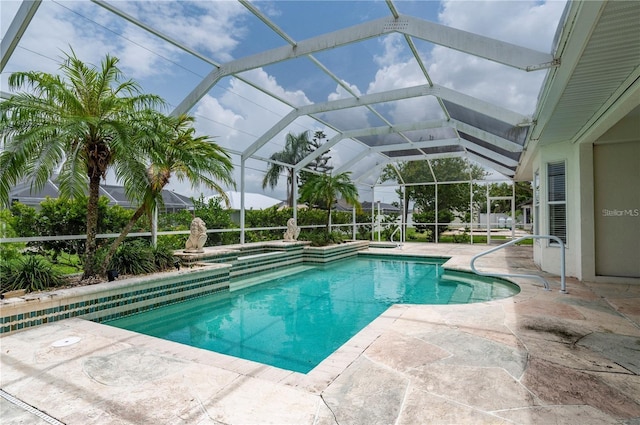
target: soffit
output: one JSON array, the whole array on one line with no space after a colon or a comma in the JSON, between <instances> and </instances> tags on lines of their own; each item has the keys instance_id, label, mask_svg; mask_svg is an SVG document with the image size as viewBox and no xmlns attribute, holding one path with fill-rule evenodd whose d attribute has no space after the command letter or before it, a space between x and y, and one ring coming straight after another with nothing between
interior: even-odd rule
<instances>
[{"instance_id":1,"label":"soffit","mask_svg":"<svg viewBox=\"0 0 640 425\"><path fill-rule=\"evenodd\" d=\"M542 128L537 138L540 145L569 141L577 141L586 130L597 121L640 76L640 34L637 29L640 18L640 1L611 1L605 3L581 55L556 104L544 103L539 106L541 116L549 116L545 121L539 121L536 126ZM552 86L552 80L545 89L561 90Z\"/></svg>"}]
</instances>

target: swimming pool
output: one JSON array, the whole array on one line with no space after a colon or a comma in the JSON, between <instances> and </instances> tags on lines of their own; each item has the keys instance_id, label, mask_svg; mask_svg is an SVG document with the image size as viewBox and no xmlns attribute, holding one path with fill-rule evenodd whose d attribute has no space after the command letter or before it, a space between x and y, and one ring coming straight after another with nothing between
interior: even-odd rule
<instances>
[{"instance_id":1,"label":"swimming pool","mask_svg":"<svg viewBox=\"0 0 640 425\"><path fill-rule=\"evenodd\" d=\"M518 287L503 280L479 278L475 275L443 272L441 260L410 259L406 258L358 256L353 259L342 260L326 265L306 265L284 268L274 273L255 276L234 283L233 287L250 286L232 291L218 293L107 322L105 324L302 373L308 372L393 304L444 304L477 302L508 297L520 292Z\"/></svg>"}]
</instances>

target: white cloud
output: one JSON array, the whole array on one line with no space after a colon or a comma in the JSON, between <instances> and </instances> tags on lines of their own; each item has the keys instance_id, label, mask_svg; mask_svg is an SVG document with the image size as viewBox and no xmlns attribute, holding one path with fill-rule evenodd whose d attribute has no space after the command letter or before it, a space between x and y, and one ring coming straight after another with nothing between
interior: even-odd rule
<instances>
[{"instance_id":1,"label":"white cloud","mask_svg":"<svg viewBox=\"0 0 640 425\"><path fill-rule=\"evenodd\" d=\"M275 77L270 75L261 68L257 69L251 70L242 73L241 76L263 88L281 98L288 101L292 104L297 106L308 105L312 103L302 90L288 91L281 85L277 81Z\"/></svg>"},{"instance_id":2,"label":"white cloud","mask_svg":"<svg viewBox=\"0 0 640 425\"><path fill-rule=\"evenodd\" d=\"M557 0L550 0L545 2L529 0L513 1L503 1L487 0L467 1L445 0L442 4L442 9L438 19L445 25L530 48L545 52L550 52L551 44L557 26L557 22L565 7L565 1Z\"/></svg>"},{"instance_id":3,"label":"white cloud","mask_svg":"<svg viewBox=\"0 0 640 425\"><path fill-rule=\"evenodd\" d=\"M331 123L339 129L350 128L365 128L370 125L367 116L367 110L363 107L356 108L352 108L321 114L321 117ZM327 98L328 101L333 101L346 98L352 98L353 96L346 90L341 85L337 85L335 91L330 93ZM352 92L354 92L356 96L360 96L362 94L356 85L348 85Z\"/></svg>"},{"instance_id":4,"label":"white cloud","mask_svg":"<svg viewBox=\"0 0 640 425\"><path fill-rule=\"evenodd\" d=\"M428 67L431 78L438 84L446 86L478 98L524 114L533 114L538 93L546 71L525 72L436 45L430 53L431 62ZM481 1L467 2L445 1L439 18L446 25L542 51L549 52L558 20L564 8L564 2L552 1L545 3L529 1L509 2Z\"/></svg>"},{"instance_id":5,"label":"white cloud","mask_svg":"<svg viewBox=\"0 0 640 425\"><path fill-rule=\"evenodd\" d=\"M426 84L427 81L419 67L413 59L408 61L395 63L380 69L376 72L375 79L368 85L367 93L373 93Z\"/></svg>"},{"instance_id":6,"label":"white cloud","mask_svg":"<svg viewBox=\"0 0 640 425\"><path fill-rule=\"evenodd\" d=\"M228 149L243 151L253 144L257 139L290 112L291 108L235 78L230 78L228 82L228 89L221 92L220 96L216 98L206 94L193 111L197 118L196 127L200 133L212 135L218 144ZM276 79L266 73L262 68L242 74L247 78L274 93L296 104L311 104L302 91L288 91L277 83ZM271 142L260 149L258 155L265 157L282 148L285 136L289 131L298 132L313 128L313 122L306 118L301 118L276 135ZM245 178L246 191L259 193L263 192L262 181L268 164L261 161L251 160L246 163ZM267 195L282 199L286 199L286 178L282 177L276 190L266 189ZM240 161L237 155L234 159L236 166L234 177L238 185L240 184ZM184 193L192 195L190 188L184 186L180 188Z\"/></svg>"},{"instance_id":7,"label":"white cloud","mask_svg":"<svg viewBox=\"0 0 640 425\"><path fill-rule=\"evenodd\" d=\"M210 135L220 145L231 149L239 136L238 128L245 127L244 118L229 109L225 109L216 99L207 94L199 103L194 113L198 117L202 117L205 119L196 119L196 127L200 133Z\"/></svg>"},{"instance_id":8,"label":"white cloud","mask_svg":"<svg viewBox=\"0 0 640 425\"><path fill-rule=\"evenodd\" d=\"M137 80L141 80L146 78L163 75L170 72L169 64L155 52L163 52L164 57L176 60L179 54L177 48L167 45L162 41L135 27L129 26L124 30L124 35L129 42L123 43L119 43L117 47L114 47L112 54L120 59L120 67L125 74L130 78Z\"/></svg>"},{"instance_id":9,"label":"white cloud","mask_svg":"<svg viewBox=\"0 0 640 425\"><path fill-rule=\"evenodd\" d=\"M282 15L282 11L278 8L274 2L266 1L262 1L258 4L254 4L254 6L257 6L262 12L263 13L271 18L276 18Z\"/></svg>"},{"instance_id":10,"label":"white cloud","mask_svg":"<svg viewBox=\"0 0 640 425\"><path fill-rule=\"evenodd\" d=\"M330 93L327 97L327 100L330 101L346 98L352 97L351 93L348 93L346 89L340 85L337 85L335 91ZM357 86L350 84L345 81L341 82L349 87L349 88L356 96L360 96L362 94Z\"/></svg>"},{"instance_id":11,"label":"white cloud","mask_svg":"<svg viewBox=\"0 0 640 425\"><path fill-rule=\"evenodd\" d=\"M72 47L78 56L85 61L97 64L102 57L99 53L104 45L104 40L97 38L90 43L79 43L75 40L84 40L84 28L68 20L62 19L60 15L62 11L52 4L44 3L38 10L10 61L11 67L22 70L36 70L45 72L56 73L60 62L66 52ZM32 52L40 53L44 56L33 55ZM43 56L52 59L43 61Z\"/></svg>"},{"instance_id":12,"label":"white cloud","mask_svg":"<svg viewBox=\"0 0 640 425\"><path fill-rule=\"evenodd\" d=\"M401 60L401 56L405 51L405 46L404 37L398 33L393 33L381 39L380 43L383 47L383 53L380 55L373 55L374 62L380 66L384 67L396 63Z\"/></svg>"},{"instance_id":13,"label":"white cloud","mask_svg":"<svg viewBox=\"0 0 640 425\"><path fill-rule=\"evenodd\" d=\"M209 2L147 1L149 2L123 2L116 5L129 13L181 43L207 55L212 55L214 60L222 62L233 59L233 51L247 34L247 30L244 26L243 21L248 11L238 2L223 1Z\"/></svg>"},{"instance_id":14,"label":"white cloud","mask_svg":"<svg viewBox=\"0 0 640 425\"><path fill-rule=\"evenodd\" d=\"M430 76L434 83L452 88L478 98L524 114L529 114L533 112L545 71L525 72L440 46L434 46L430 51L422 52ZM444 1L439 18L443 24L542 51L549 51L559 17L565 5L563 1L551 1L544 3L529 1L506 2L500 1ZM398 61L408 49L399 37L382 39L383 52L373 58L381 66L367 90L367 94L427 83L426 79L413 59ZM411 107L411 102L398 102L398 108L392 115L416 121L434 113L425 114L423 109Z\"/></svg>"}]
</instances>

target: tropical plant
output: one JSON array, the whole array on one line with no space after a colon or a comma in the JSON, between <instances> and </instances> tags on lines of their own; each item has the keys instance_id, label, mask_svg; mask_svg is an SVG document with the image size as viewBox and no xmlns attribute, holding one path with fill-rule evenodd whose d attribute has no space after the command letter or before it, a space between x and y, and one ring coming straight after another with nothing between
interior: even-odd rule
<instances>
[{"instance_id":1,"label":"tropical plant","mask_svg":"<svg viewBox=\"0 0 640 425\"><path fill-rule=\"evenodd\" d=\"M215 180L219 180L229 185L235 186L232 176L233 167L230 157L223 148L212 142L208 136L195 136L195 130L192 126L195 118L185 115L181 115L177 117L166 117L166 132L162 139L158 141L149 149L150 161L146 174L146 187L140 200L140 205L118 237L112 243L103 263L102 275L106 272L108 264L118 247L141 216L146 213L149 217L155 207L162 203L162 191L174 175L181 181L188 180L193 187L201 184L218 192L228 204L228 200L223 189Z\"/></svg>"},{"instance_id":2,"label":"tropical plant","mask_svg":"<svg viewBox=\"0 0 640 425\"><path fill-rule=\"evenodd\" d=\"M117 273L138 275L139 274L154 273L157 269L153 249L147 241L139 239L135 239L121 244L118 248L115 254L108 263L108 270L117 270Z\"/></svg>"},{"instance_id":3,"label":"tropical plant","mask_svg":"<svg viewBox=\"0 0 640 425\"><path fill-rule=\"evenodd\" d=\"M358 201L358 192L356 187L350 179L350 172L344 172L334 176L327 174L318 174L310 176L307 181L300 189L300 198L303 202L307 202L312 205L316 205L327 210L326 227L327 233L330 233L331 219L331 211L339 196L346 201L349 205L353 205L360 209L360 205Z\"/></svg>"},{"instance_id":4,"label":"tropical plant","mask_svg":"<svg viewBox=\"0 0 640 425\"><path fill-rule=\"evenodd\" d=\"M0 274L2 277L2 292L21 289L27 292L37 291L62 285L65 281L61 274L54 270L49 262L39 256L31 255L27 255L17 260L0 263Z\"/></svg>"},{"instance_id":5,"label":"tropical plant","mask_svg":"<svg viewBox=\"0 0 640 425\"><path fill-rule=\"evenodd\" d=\"M178 258L173 255L173 249L168 246L159 244L155 247L152 247L152 251L157 272L173 268L178 260Z\"/></svg>"},{"instance_id":6,"label":"tropical plant","mask_svg":"<svg viewBox=\"0 0 640 425\"><path fill-rule=\"evenodd\" d=\"M8 209L0 210L0 237L5 238L16 237L15 227L16 221ZM2 243L0 246L0 262L5 262L17 259L20 255L20 250L24 248L24 243ZM0 272L0 281L3 275Z\"/></svg>"},{"instance_id":7,"label":"tropical plant","mask_svg":"<svg viewBox=\"0 0 640 425\"><path fill-rule=\"evenodd\" d=\"M296 178L293 166L302 160L310 151L309 133L306 131L296 135L292 133L288 133L286 137L284 150L271 154L270 159L278 162L271 162L263 179L262 188L264 189L268 186L274 189L277 185L281 174L284 168L287 168L287 203L289 207L293 207L293 202L294 184L296 184ZM291 164L291 167L286 167L281 163Z\"/></svg>"},{"instance_id":8,"label":"tropical plant","mask_svg":"<svg viewBox=\"0 0 640 425\"><path fill-rule=\"evenodd\" d=\"M58 180L61 198L72 198L87 195L86 231L87 235L84 257L84 279L97 274L97 265L95 261L99 190L101 182L111 169L118 180L126 177L130 186L135 186L143 180L144 168L140 163L146 148L163 127L158 125L161 115L156 109L164 104L158 96L141 93L139 85L131 80L125 80L117 65L118 59L108 55L102 60L100 68L84 64L71 49L60 65L61 76L35 71L13 73L8 80L8 88L15 92L21 91L0 103L0 134L4 148L0 155L0 204L9 205L9 190L23 179L29 178L36 189L41 189L54 172L59 170ZM140 187L127 187L127 193L143 192Z\"/></svg>"}]
</instances>

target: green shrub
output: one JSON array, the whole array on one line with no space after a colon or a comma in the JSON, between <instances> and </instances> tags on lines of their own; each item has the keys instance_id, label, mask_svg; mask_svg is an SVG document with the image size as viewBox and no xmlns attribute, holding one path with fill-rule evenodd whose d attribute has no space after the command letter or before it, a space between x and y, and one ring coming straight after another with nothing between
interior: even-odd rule
<instances>
[{"instance_id":1,"label":"green shrub","mask_svg":"<svg viewBox=\"0 0 640 425\"><path fill-rule=\"evenodd\" d=\"M38 212L32 207L30 207L19 202L13 202L10 211L13 218L13 227L18 237L25 237L38 236L38 230L37 226Z\"/></svg>"},{"instance_id":2,"label":"green shrub","mask_svg":"<svg viewBox=\"0 0 640 425\"><path fill-rule=\"evenodd\" d=\"M51 264L40 256L29 255L15 261L3 262L0 265L0 274L2 277L2 292L13 290L25 290L26 292L39 291L59 286L66 282L60 273L53 269Z\"/></svg>"},{"instance_id":3,"label":"green shrub","mask_svg":"<svg viewBox=\"0 0 640 425\"><path fill-rule=\"evenodd\" d=\"M311 246L325 246L333 244L338 244L343 242L343 238L342 234L338 232L334 232L328 233L323 229L322 230L308 231L302 232L298 240L307 240L311 242Z\"/></svg>"},{"instance_id":4,"label":"green shrub","mask_svg":"<svg viewBox=\"0 0 640 425\"><path fill-rule=\"evenodd\" d=\"M173 268L177 259L173 254L173 249L167 246L159 245L155 247L157 248L152 248L152 252L154 256L155 265L157 271L161 271Z\"/></svg>"},{"instance_id":5,"label":"green shrub","mask_svg":"<svg viewBox=\"0 0 640 425\"><path fill-rule=\"evenodd\" d=\"M17 234L15 230L16 220L8 209L0 210L0 237L7 238L16 237ZM0 246L0 261L9 261L14 260L20 257L20 251L25 248L25 243L2 243ZM0 273L0 278L3 276Z\"/></svg>"},{"instance_id":6,"label":"green shrub","mask_svg":"<svg viewBox=\"0 0 640 425\"><path fill-rule=\"evenodd\" d=\"M158 235L157 239L158 245L162 245L168 249L175 250L185 249L185 245L188 238L190 234L175 234L173 235ZM180 230L189 230L188 226L185 228L184 226L180 226L173 229L171 229L176 231Z\"/></svg>"},{"instance_id":7,"label":"green shrub","mask_svg":"<svg viewBox=\"0 0 640 425\"><path fill-rule=\"evenodd\" d=\"M121 274L131 274L135 275L156 272L156 265L154 253L152 247L144 240L136 239L138 240L127 241L121 244L114 255L109 264L108 269L112 270L116 270Z\"/></svg>"}]
</instances>

